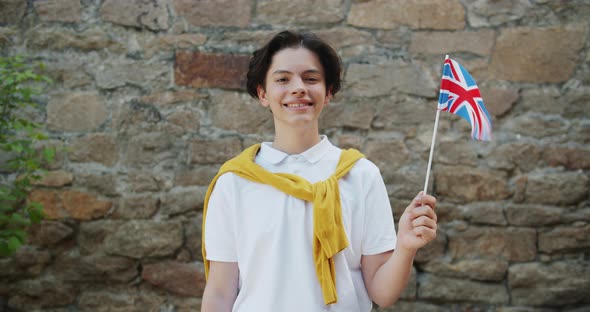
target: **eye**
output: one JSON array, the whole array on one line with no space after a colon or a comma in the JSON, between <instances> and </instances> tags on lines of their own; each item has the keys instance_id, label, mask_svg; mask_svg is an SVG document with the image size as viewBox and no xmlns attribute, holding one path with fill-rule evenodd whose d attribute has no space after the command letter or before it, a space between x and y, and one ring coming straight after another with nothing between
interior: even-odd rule
<instances>
[{"instance_id":1,"label":"eye","mask_svg":"<svg viewBox=\"0 0 590 312\"><path fill-rule=\"evenodd\" d=\"M320 80L316 77L310 77L306 78L306 81L313 83L315 83L319 81Z\"/></svg>"},{"instance_id":2,"label":"eye","mask_svg":"<svg viewBox=\"0 0 590 312\"><path fill-rule=\"evenodd\" d=\"M280 78L276 78L275 81L275 82L279 83L283 83L288 82L288 78L284 77L278 77Z\"/></svg>"}]
</instances>

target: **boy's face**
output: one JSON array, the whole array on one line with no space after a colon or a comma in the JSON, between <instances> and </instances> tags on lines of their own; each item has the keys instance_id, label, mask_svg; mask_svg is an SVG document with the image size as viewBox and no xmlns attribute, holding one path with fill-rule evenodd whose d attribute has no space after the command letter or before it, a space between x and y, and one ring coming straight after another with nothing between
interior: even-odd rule
<instances>
[{"instance_id":1,"label":"boy's face","mask_svg":"<svg viewBox=\"0 0 590 312\"><path fill-rule=\"evenodd\" d=\"M324 70L316 54L305 48L298 47L284 49L278 52L273 56L271 65L266 75L266 87L258 86L258 95L262 105L272 110L276 130L287 127L302 126L314 126L317 130L319 116L324 107L329 101L331 94L326 89Z\"/></svg>"}]
</instances>

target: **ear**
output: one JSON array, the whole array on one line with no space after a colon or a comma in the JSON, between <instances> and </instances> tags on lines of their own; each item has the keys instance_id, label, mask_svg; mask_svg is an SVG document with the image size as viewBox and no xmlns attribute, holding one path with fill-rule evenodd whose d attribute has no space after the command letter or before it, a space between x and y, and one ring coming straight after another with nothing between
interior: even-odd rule
<instances>
[{"instance_id":1,"label":"ear","mask_svg":"<svg viewBox=\"0 0 590 312\"><path fill-rule=\"evenodd\" d=\"M263 87L262 85L258 85L257 88L257 94L259 99L262 106L266 107L270 106L269 105L266 95L266 92Z\"/></svg>"},{"instance_id":2,"label":"ear","mask_svg":"<svg viewBox=\"0 0 590 312\"><path fill-rule=\"evenodd\" d=\"M331 89L327 92L324 102L325 105L328 105L330 100L333 98L332 94Z\"/></svg>"}]
</instances>

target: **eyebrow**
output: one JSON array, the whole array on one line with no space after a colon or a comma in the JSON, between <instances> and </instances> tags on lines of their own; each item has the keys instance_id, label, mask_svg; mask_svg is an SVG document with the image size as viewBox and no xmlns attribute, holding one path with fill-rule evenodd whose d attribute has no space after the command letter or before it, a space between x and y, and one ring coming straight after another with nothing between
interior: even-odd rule
<instances>
[{"instance_id":1,"label":"eyebrow","mask_svg":"<svg viewBox=\"0 0 590 312\"><path fill-rule=\"evenodd\" d=\"M278 69L280 70L276 70L272 73L273 75L278 74L291 74L293 73L287 70L282 70ZM303 72L304 74L313 73L321 73L321 71L317 69L310 69Z\"/></svg>"}]
</instances>

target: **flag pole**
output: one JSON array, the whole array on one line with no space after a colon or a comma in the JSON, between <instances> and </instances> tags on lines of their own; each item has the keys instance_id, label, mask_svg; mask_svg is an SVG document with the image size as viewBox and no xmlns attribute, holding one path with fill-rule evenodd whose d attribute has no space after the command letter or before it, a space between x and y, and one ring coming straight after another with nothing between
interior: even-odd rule
<instances>
[{"instance_id":1,"label":"flag pole","mask_svg":"<svg viewBox=\"0 0 590 312\"><path fill-rule=\"evenodd\" d=\"M438 103L437 105L437 110L435 120L433 133L430 151L425 181L424 188L424 194L427 194L428 185L431 168L432 161L436 138L437 131L440 113L440 109L438 109ZM450 56L446 55L445 54L445 62L449 57Z\"/></svg>"}]
</instances>

